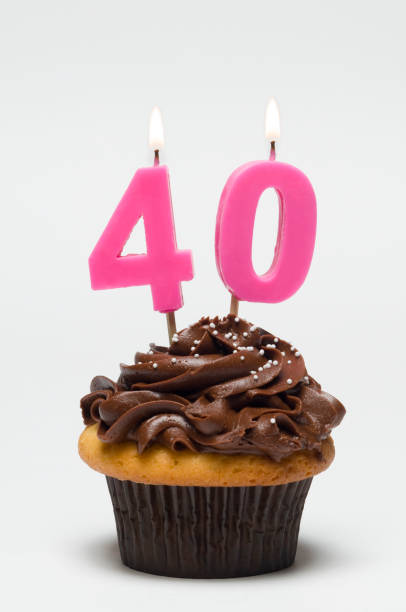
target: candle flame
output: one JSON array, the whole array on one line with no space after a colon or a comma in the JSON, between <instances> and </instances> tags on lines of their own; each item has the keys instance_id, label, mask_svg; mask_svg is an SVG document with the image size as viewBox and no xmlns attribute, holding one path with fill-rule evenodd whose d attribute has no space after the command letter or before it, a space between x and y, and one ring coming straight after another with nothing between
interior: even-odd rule
<instances>
[{"instance_id":1,"label":"candle flame","mask_svg":"<svg viewBox=\"0 0 406 612\"><path fill-rule=\"evenodd\" d=\"M278 106L276 100L272 97L269 101L266 111L265 120L265 138L269 141L274 142L279 140L280 136L280 122L279 111Z\"/></svg>"},{"instance_id":2,"label":"candle flame","mask_svg":"<svg viewBox=\"0 0 406 612\"><path fill-rule=\"evenodd\" d=\"M162 149L164 145L164 132L163 127L162 116L159 108L156 105L151 112L149 128L149 145L154 151Z\"/></svg>"}]
</instances>

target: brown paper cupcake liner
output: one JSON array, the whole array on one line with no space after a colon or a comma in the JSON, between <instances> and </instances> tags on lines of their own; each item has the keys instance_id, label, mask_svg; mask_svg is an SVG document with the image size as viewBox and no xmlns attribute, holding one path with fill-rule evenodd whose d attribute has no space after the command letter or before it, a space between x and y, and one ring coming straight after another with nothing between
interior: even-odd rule
<instances>
[{"instance_id":1,"label":"brown paper cupcake liner","mask_svg":"<svg viewBox=\"0 0 406 612\"><path fill-rule=\"evenodd\" d=\"M294 562L302 511L312 478L284 485L243 487L208 487L147 485L106 477L113 504L121 556L123 563L131 568L148 573L177 577L200 578L227 578L253 575L275 571L288 567Z\"/></svg>"}]
</instances>

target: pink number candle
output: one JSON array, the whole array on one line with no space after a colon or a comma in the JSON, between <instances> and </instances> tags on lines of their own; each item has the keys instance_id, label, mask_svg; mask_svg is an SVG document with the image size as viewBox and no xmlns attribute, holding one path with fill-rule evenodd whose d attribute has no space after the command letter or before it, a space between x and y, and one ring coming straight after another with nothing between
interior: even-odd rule
<instances>
[{"instance_id":1,"label":"pink number candle","mask_svg":"<svg viewBox=\"0 0 406 612\"><path fill-rule=\"evenodd\" d=\"M314 248L316 229L316 201L314 191L308 178L298 169L291 165L275 161L275 142L279 137L279 113L273 98L267 108L266 121L266 138L271 141L271 154L269 160L249 162L236 169L229 178L222 192L217 217L215 245L217 268L224 283L233 296L231 312L238 313L238 300L273 303L285 300L294 294L304 282L309 269ZM279 228L273 261L268 271L262 275L257 275L252 265L252 242L256 210L260 196L267 188L275 188L279 201Z\"/></svg>"},{"instance_id":2,"label":"pink number candle","mask_svg":"<svg viewBox=\"0 0 406 612\"><path fill-rule=\"evenodd\" d=\"M164 313L170 313L180 308L183 304L181 281L192 280L193 272L191 251L177 249L171 200L168 167L159 165L159 150L163 144L163 131L159 110L155 108L151 116L150 131L150 144L155 152L155 166L138 169L89 258L89 264L92 288L97 290L150 284L152 293L154 309ZM142 216L144 220L147 254L120 255L133 228ZM173 318L170 331L175 331Z\"/></svg>"}]
</instances>

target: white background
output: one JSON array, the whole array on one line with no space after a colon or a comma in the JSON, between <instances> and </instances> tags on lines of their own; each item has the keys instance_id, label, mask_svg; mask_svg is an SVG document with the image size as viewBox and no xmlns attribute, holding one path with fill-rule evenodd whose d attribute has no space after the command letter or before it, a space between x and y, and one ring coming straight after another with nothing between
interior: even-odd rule
<instances>
[{"instance_id":1,"label":"white background","mask_svg":"<svg viewBox=\"0 0 406 612\"><path fill-rule=\"evenodd\" d=\"M208 610L404 610L404 453L405 429L404 368L406 347L404 331L405 123L405 13L402 1L259 1L62 1L3 2L0 38L2 64L0 129L1 155L2 366L1 453L2 476L1 601L5 610ZM241 314L297 345L304 354L309 372L345 404L349 412L335 435L337 457L329 471L315 479L304 512L296 565L287 571L255 578L219 581L182 581L139 574L120 566L110 501L104 479L80 462L75 443L82 427L78 404L94 373L117 377L119 361L131 361L136 348L144 349L149 341L166 342L165 318L152 310L149 287L91 293L86 259L136 168L152 163L147 144L148 116L154 103L163 109L167 144L161 160L169 165L179 247L193 249L196 279L184 285L185 308L177 314L179 328L206 314L227 313L229 299L216 272L213 247L216 209L223 185L233 169L246 161L264 158L268 153L263 134L264 111L269 95L276 95L281 109L282 135L277 157L301 168L310 177L318 197L319 222L314 260L305 285L290 301L277 305L242 303ZM258 232L255 255L264 268L270 257L266 231Z\"/></svg>"}]
</instances>

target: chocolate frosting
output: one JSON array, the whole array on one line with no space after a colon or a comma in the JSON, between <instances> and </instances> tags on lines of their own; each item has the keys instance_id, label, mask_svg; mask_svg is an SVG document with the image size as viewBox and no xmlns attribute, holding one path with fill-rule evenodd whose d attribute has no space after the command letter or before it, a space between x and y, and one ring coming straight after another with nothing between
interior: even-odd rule
<instances>
[{"instance_id":1,"label":"chocolate frosting","mask_svg":"<svg viewBox=\"0 0 406 612\"><path fill-rule=\"evenodd\" d=\"M91 383L91 393L82 398L81 405L84 422L88 425L98 423L98 437L105 443L135 441L139 454L155 442L175 450L187 448L195 452L242 453L266 455L276 461L303 449L321 451L321 442L342 419L346 411L339 401L321 389L320 385L308 375L301 353L290 344L232 314L224 318L204 318L175 335L169 349L153 345L147 353L137 353L133 365L121 365L121 374L117 383L103 376L96 376Z\"/></svg>"}]
</instances>

